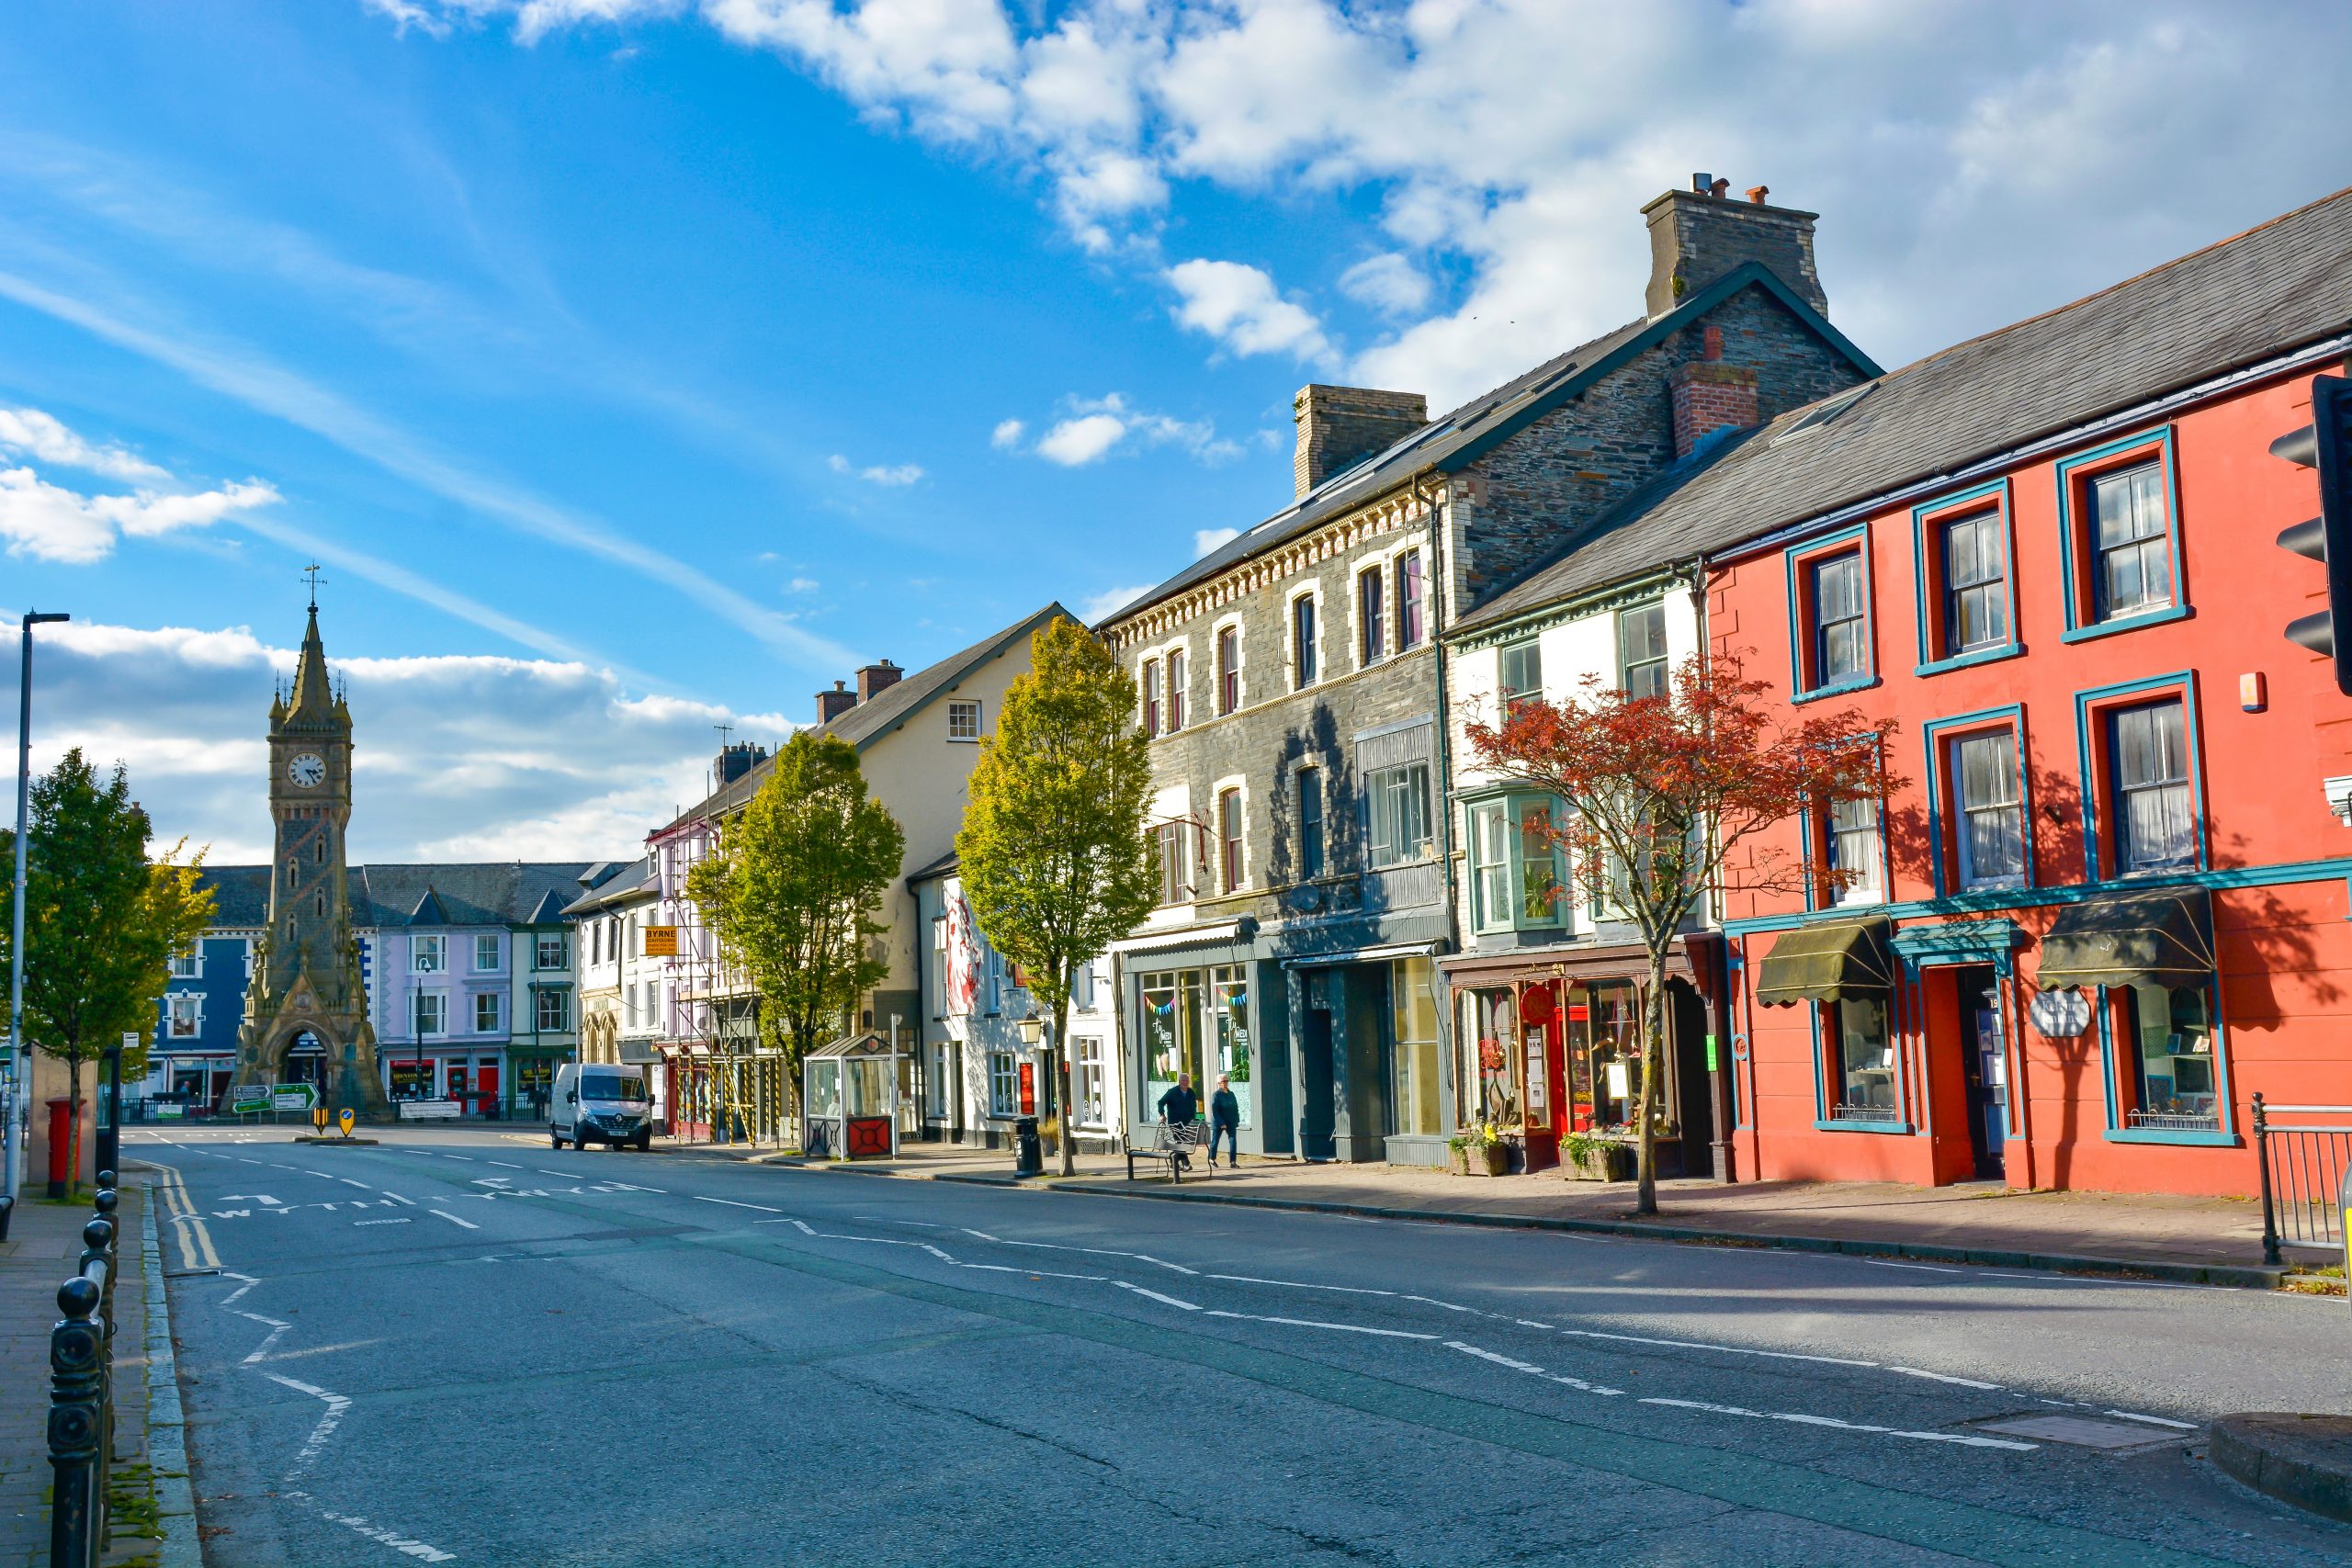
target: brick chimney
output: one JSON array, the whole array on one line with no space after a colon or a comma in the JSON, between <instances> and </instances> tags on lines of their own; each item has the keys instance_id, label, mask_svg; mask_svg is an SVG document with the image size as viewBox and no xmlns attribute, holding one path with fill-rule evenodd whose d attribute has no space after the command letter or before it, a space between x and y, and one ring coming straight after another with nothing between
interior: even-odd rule
<instances>
[{"instance_id":1,"label":"brick chimney","mask_svg":"<svg viewBox=\"0 0 2352 1568\"><path fill-rule=\"evenodd\" d=\"M1816 213L1771 205L1763 200L1767 186L1751 187L1747 202L1726 199L1727 182L1700 173L1692 176L1692 189L1667 191L1643 209L1651 241L1653 264L1645 296L1646 314L1654 320L1669 312L1686 299L1747 261L1757 261L1770 269L1800 298L1826 315L1827 304L1816 271L1813 237Z\"/></svg>"},{"instance_id":2,"label":"brick chimney","mask_svg":"<svg viewBox=\"0 0 2352 1568\"><path fill-rule=\"evenodd\" d=\"M1758 374L1753 368L1724 363L1721 328L1709 324L1702 332L1702 358L1678 367L1670 378L1673 437L1677 458L1686 457L1718 433L1751 427L1758 423Z\"/></svg>"},{"instance_id":3,"label":"brick chimney","mask_svg":"<svg viewBox=\"0 0 2352 1568\"><path fill-rule=\"evenodd\" d=\"M855 706L859 700L858 694L847 690L845 682L836 681L831 691L820 691L816 696L817 707L820 725L828 724Z\"/></svg>"},{"instance_id":4,"label":"brick chimney","mask_svg":"<svg viewBox=\"0 0 2352 1568\"><path fill-rule=\"evenodd\" d=\"M868 701L901 679L904 671L886 659L858 669L855 672L857 686L856 697L859 704Z\"/></svg>"},{"instance_id":5,"label":"brick chimney","mask_svg":"<svg viewBox=\"0 0 2352 1568\"><path fill-rule=\"evenodd\" d=\"M1303 497L1328 479L1415 431L1429 422L1424 395L1312 383L1300 390L1295 399L1295 495Z\"/></svg>"}]
</instances>

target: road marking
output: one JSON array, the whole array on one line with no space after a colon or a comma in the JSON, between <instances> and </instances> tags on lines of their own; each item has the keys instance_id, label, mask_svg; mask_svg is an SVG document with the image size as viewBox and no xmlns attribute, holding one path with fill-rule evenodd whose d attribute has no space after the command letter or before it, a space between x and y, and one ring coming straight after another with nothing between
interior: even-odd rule
<instances>
[{"instance_id":1,"label":"road marking","mask_svg":"<svg viewBox=\"0 0 2352 1568\"><path fill-rule=\"evenodd\" d=\"M1449 1348L1494 1363L1600 1396L1611 1397L1622 1395L1627 1391L1594 1383L1568 1375L1557 1373L1457 1340L1445 1341Z\"/></svg>"},{"instance_id":2,"label":"road marking","mask_svg":"<svg viewBox=\"0 0 2352 1568\"><path fill-rule=\"evenodd\" d=\"M368 1220L354 1222L356 1226L384 1225L412 1223L408 1216L388 1219Z\"/></svg>"},{"instance_id":3,"label":"road marking","mask_svg":"<svg viewBox=\"0 0 2352 1568\"><path fill-rule=\"evenodd\" d=\"M2027 1452L2035 1451L2040 1445L1975 1435L1907 1430L1807 1414L1763 1411L1707 1402L1660 1397L1643 1397L1637 1403L1741 1417L1779 1421L1917 1440Z\"/></svg>"},{"instance_id":4,"label":"road marking","mask_svg":"<svg viewBox=\"0 0 2352 1568\"><path fill-rule=\"evenodd\" d=\"M367 1183L349 1178L336 1178L345 1184L360 1188L364 1190L368 1190Z\"/></svg>"},{"instance_id":5,"label":"road marking","mask_svg":"<svg viewBox=\"0 0 2352 1568\"><path fill-rule=\"evenodd\" d=\"M2004 1388L2002 1384L1905 1366L1888 1366L1884 1370L1894 1373L1921 1378L1939 1382L1985 1391L1995 1391Z\"/></svg>"},{"instance_id":6,"label":"road marking","mask_svg":"<svg viewBox=\"0 0 2352 1568\"><path fill-rule=\"evenodd\" d=\"M444 1157L469 1163L472 1162L471 1156L467 1156L452 1154L447 1154Z\"/></svg>"},{"instance_id":7,"label":"road marking","mask_svg":"<svg viewBox=\"0 0 2352 1568\"><path fill-rule=\"evenodd\" d=\"M271 1330L259 1346L243 1359L241 1364L250 1366L263 1360L276 1339L291 1326L289 1323L236 1308L236 1314L255 1322L269 1325Z\"/></svg>"},{"instance_id":8,"label":"road marking","mask_svg":"<svg viewBox=\"0 0 2352 1568\"><path fill-rule=\"evenodd\" d=\"M150 1161L162 1179L160 1190L165 1216L175 1224L171 1234L177 1239L185 1269L220 1269L220 1262L202 1217L198 1213L177 1168Z\"/></svg>"},{"instance_id":9,"label":"road marking","mask_svg":"<svg viewBox=\"0 0 2352 1568\"><path fill-rule=\"evenodd\" d=\"M1112 1280L1118 1287L1151 1300L1189 1312L1202 1311L1198 1304L1125 1281Z\"/></svg>"},{"instance_id":10,"label":"road marking","mask_svg":"<svg viewBox=\"0 0 2352 1568\"><path fill-rule=\"evenodd\" d=\"M506 1168L522 1169L526 1168L512 1163L494 1160L486 1160L485 1162Z\"/></svg>"},{"instance_id":11,"label":"road marking","mask_svg":"<svg viewBox=\"0 0 2352 1568\"><path fill-rule=\"evenodd\" d=\"M325 1402L327 1409L297 1455L286 1479L291 1481L302 1475L318 1456L327 1439L331 1437L353 1402L350 1398L277 1373L266 1373L267 1377L282 1385Z\"/></svg>"},{"instance_id":12,"label":"road marking","mask_svg":"<svg viewBox=\"0 0 2352 1568\"><path fill-rule=\"evenodd\" d=\"M472 1230L481 1228L478 1224L440 1210L433 1209L428 1212L463 1228Z\"/></svg>"},{"instance_id":13,"label":"road marking","mask_svg":"<svg viewBox=\"0 0 2352 1568\"><path fill-rule=\"evenodd\" d=\"M545 1174L560 1178L566 1179L575 1179L577 1176L577 1171L568 1171L549 1170L543 1168L535 1168L537 1174Z\"/></svg>"},{"instance_id":14,"label":"road marking","mask_svg":"<svg viewBox=\"0 0 2352 1568\"><path fill-rule=\"evenodd\" d=\"M401 1195L388 1190L378 1190L385 1197L407 1206L416 1206L413 1201L408 1199Z\"/></svg>"},{"instance_id":15,"label":"road marking","mask_svg":"<svg viewBox=\"0 0 2352 1568\"><path fill-rule=\"evenodd\" d=\"M221 1305L228 1306L261 1282L260 1279L232 1271L223 1270L223 1277L243 1280L243 1284L222 1301Z\"/></svg>"},{"instance_id":16,"label":"road marking","mask_svg":"<svg viewBox=\"0 0 2352 1568\"><path fill-rule=\"evenodd\" d=\"M1556 1331L1569 1336L1682 1348L1691 1348L1764 1358L1837 1365L1876 1370L1880 1364L1868 1360L1788 1352L1782 1352L1724 1345L1635 1336L1600 1331L1563 1328Z\"/></svg>"},{"instance_id":17,"label":"road marking","mask_svg":"<svg viewBox=\"0 0 2352 1568\"><path fill-rule=\"evenodd\" d=\"M1332 1322L1238 1313L1218 1310L1208 1310L1207 1316L1346 1332L1379 1337L1434 1342L1439 1337L1434 1334L1396 1330Z\"/></svg>"},{"instance_id":18,"label":"road marking","mask_svg":"<svg viewBox=\"0 0 2352 1568\"><path fill-rule=\"evenodd\" d=\"M1145 1262L1189 1276L1198 1276L1200 1271L1146 1254L1125 1250L1006 1239L967 1227L958 1227L978 1238L1002 1246L1069 1251L1094 1255L1125 1258Z\"/></svg>"},{"instance_id":19,"label":"road marking","mask_svg":"<svg viewBox=\"0 0 2352 1568\"><path fill-rule=\"evenodd\" d=\"M1205 1277L1212 1280L1342 1293L1394 1297L1399 1292L1388 1290L1322 1284L1227 1274L1210 1274Z\"/></svg>"},{"instance_id":20,"label":"road marking","mask_svg":"<svg viewBox=\"0 0 2352 1568\"><path fill-rule=\"evenodd\" d=\"M2199 1429L2197 1424L2150 1416L2116 1409L2112 1409L2103 1412L2108 1416L2178 1430L2192 1431Z\"/></svg>"},{"instance_id":21,"label":"road marking","mask_svg":"<svg viewBox=\"0 0 2352 1568\"><path fill-rule=\"evenodd\" d=\"M1871 1258L1858 1258L1857 1261L1874 1267L1890 1268L1950 1274L1960 1274L1965 1272L1962 1269Z\"/></svg>"},{"instance_id":22,"label":"road marking","mask_svg":"<svg viewBox=\"0 0 2352 1568\"><path fill-rule=\"evenodd\" d=\"M699 1201L771 1213L781 1213L785 1212L771 1206L701 1195L689 1195ZM882 1238L842 1237L838 1239L865 1240Z\"/></svg>"},{"instance_id":23,"label":"road marking","mask_svg":"<svg viewBox=\"0 0 2352 1568\"><path fill-rule=\"evenodd\" d=\"M422 1541L401 1536L394 1530L373 1524L361 1516L342 1515L322 1509L322 1514L326 1519L345 1526L395 1551L428 1562L444 1562L455 1560L456 1554L434 1547Z\"/></svg>"}]
</instances>

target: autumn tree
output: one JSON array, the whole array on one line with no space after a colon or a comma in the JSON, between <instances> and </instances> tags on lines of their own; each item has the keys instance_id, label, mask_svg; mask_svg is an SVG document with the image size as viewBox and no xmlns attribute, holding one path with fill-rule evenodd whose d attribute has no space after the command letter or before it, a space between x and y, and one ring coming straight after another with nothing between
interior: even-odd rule
<instances>
[{"instance_id":1,"label":"autumn tree","mask_svg":"<svg viewBox=\"0 0 2352 1568\"><path fill-rule=\"evenodd\" d=\"M1072 1081L1066 1027L1077 970L1141 922L1157 900L1157 874L1144 830L1149 773L1148 741L1137 724L1136 683L1103 645L1071 619L1057 617L1031 637L1031 669L1010 682L994 734L983 739L956 847L962 886L977 923L994 947L1022 968L1052 1018L1061 1112L1060 1174L1073 1174Z\"/></svg>"},{"instance_id":2,"label":"autumn tree","mask_svg":"<svg viewBox=\"0 0 2352 1568\"><path fill-rule=\"evenodd\" d=\"M876 942L888 930L876 919L882 895L901 867L905 839L898 823L869 793L855 749L842 738L803 730L778 750L770 775L741 812L718 825L715 845L689 872L686 891L717 937L722 957L750 980L761 998L764 1029L784 1057L792 1104L798 1104L801 1066L808 1052L853 1016L862 996L888 975Z\"/></svg>"},{"instance_id":3,"label":"autumn tree","mask_svg":"<svg viewBox=\"0 0 2352 1568\"><path fill-rule=\"evenodd\" d=\"M145 1072L145 1042L154 1031L173 953L189 949L211 922L213 894L198 886L202 855L179 864L185 840L157 862L149 860L150 822L130 794L126 772L119 764L103 777L75 748L29 787L23 1039L69 1066L72 1139L67 1169L78 1174L80 1114L85 1097L83 1069L130 1033L141 1042L122 1061L126 1077ZM0 967L5 967L13 919L13 885L0 882ZM0 863L13 860L14 833L0 829Z\"/></svg>"},{"instance_id":4,"label":"autumn tree","mask_svg":"<svg viewBox=\"0 0 2352 1568\"><path fill-rule=\"evenodd\" d=\"M1690 922L1736 892L1767 893L1842 882L1847 874L1762 840L1769 830L1807 809L1825 816L1836 803L1882 797L1905 782L1884 772L1884 746L1894 726L1846 709L1790 721L1776 716L1766 682L1746 679L1734 661L1685 661L1662 694L1635 697L1591 675L1576 696L1557 704L1538 696L1516 699L1499 722L1467 726L1471 751L1485 769L1556 797L1563 810L1532 812L1524 826L1565 852L1571 882L1590 907L1633 924L1646 953L1648 976L1641 1008L1644 1047L1636 1111L1638 1213L1656 1213L1655 1147L1667 1004L1666 972L1673 943Z\"/></svg>"}]
</instances>

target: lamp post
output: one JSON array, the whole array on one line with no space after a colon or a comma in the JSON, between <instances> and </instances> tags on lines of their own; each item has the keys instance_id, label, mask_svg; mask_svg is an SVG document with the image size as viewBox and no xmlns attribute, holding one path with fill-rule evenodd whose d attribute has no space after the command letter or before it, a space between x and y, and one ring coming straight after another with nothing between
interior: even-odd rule
<instances>
[{"instance_id":1,"label":"lamp post","mask_svg":"<svg viewBox=\"0 0 2352 1568\"><path fill-rule=\"evenodd\" d=\"M28 1077L22 1026L22 1006L29 786L29 720L32 687L33 629L37 625L69 621L69 614L27 612L22 616L20 666L19 734L10 962L9 1024L5 1063L0 1063L0 1116L6 1116L6 1145L0 1156L6 1175L0 1178L0 1239L6 1239L7 1218L19 1190L27 1142Z\"/></svg>"},{"instance_id":2,"label":"lamp post","mask_svg":"<svg viewBox=\"0 0 2352 1568\"><path fill-rule=\"evenodd\" d=\"M1045 1021L1035 1012L1034 1004L1028 1015L1018 1021L1017 1027L1019 1037L1025 1050L1031 1055L1035 1080L1042 1084L1046 1078L1042 1043L1045 1032ZM1060 1135L1065 1137L1069 1134L1065 1111Z\"/></svg>"}]
</instances>

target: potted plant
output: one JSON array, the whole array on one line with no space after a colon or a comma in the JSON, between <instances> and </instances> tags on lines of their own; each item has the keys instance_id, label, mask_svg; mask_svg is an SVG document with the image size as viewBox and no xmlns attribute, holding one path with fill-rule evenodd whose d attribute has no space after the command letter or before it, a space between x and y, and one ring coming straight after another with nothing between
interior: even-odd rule
<instances>
[{"instance_id":1,"label":"potted plant","mask_svg":"<svg viewBox=\"0 0 2352 1568\"><path fill-rule=\"evenodd\" d=\"M1449 1139L1449 1146L1454 1151L1457 1173L1473 1176L1499 1177L1508 1171L1510 1151L1499 1126L1486 1121L1463 1129Z\"/></svg>"},{"instance_id":2,"label":"potted plant","mask_svg":"<svg viewBox=\"0 0 2352 1568\"><path fill-rule=\"evenodd\" d=\"M1570 1179L1617 1181L1631 1179L1634 1174L1634 1149L1621 1129L1599 1128L1570 1133L1561 1141L1562 1168Z\"/></svg>"}]
</instances>

